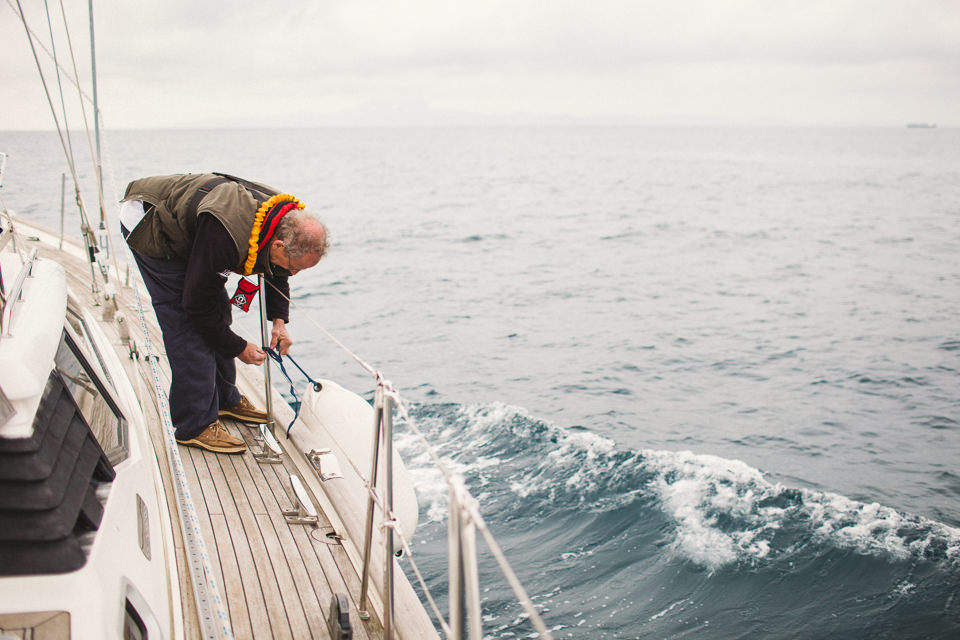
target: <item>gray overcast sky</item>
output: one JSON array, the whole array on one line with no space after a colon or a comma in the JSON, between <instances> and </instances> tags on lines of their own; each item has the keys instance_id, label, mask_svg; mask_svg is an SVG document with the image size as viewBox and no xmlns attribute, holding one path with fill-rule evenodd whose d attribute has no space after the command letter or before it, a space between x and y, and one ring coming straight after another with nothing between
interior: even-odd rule
<instances>
[{"instance_id":1,"label":"gray overcast sky","mask_svg":"<svg viewBox=\"0 0 960 640\"><path fill-rule=\"evenodd\" d=\"M318 0L206 2L202 0L107 0L95 3L100 102L107 128L227 127L568 122L663 124L761 124L898 126L917 121L960 127L960 0L479 0L465 3L455 0ZM0 9L0 129L50 128L50 118L23 28L9 5L17 0L5 0ZM82 75L88 75L86 0L63 0ZM21 0L30 25L45 43L50 41L42 1ZM48 0L56 24L62 22L57 0ZM66 58L66 43L58 39L57 54Z\"/></svg>"}]
</instances>

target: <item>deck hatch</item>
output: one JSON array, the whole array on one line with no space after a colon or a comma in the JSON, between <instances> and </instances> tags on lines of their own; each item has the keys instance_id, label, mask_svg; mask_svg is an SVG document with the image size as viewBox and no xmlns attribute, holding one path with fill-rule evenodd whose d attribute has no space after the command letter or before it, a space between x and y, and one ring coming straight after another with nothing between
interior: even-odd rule
<instances>
[{"instance_id":1,"label":"deck hatch","mask_svg":"<svg viewBox=\"0 0 960 640\"><path fill-rule=\"evenodd\" d=\"M95 437L60 372L54 369L50 374L33 423L33 434L30 438L0 439L0 575L15 575L61 573L78 569L85 564L90 532L98 530L103 514L103 504L97 494L97 487L114 479L115 471Z\"/></svg>"}]
</instances>

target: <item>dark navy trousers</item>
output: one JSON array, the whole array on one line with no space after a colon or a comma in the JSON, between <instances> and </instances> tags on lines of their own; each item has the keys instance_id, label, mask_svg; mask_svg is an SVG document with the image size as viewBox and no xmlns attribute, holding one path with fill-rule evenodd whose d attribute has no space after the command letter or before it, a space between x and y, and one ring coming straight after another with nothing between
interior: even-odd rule
<instances>
[{"instance_id":1,"label":"dark navy trousers","mask_svg":"<svg viewBox=\"0 0 960 640\"><path fill-rule=\"evenodd\" d=\"M169 392L169 405L177 440L187 440L197 435L218 418L219 408L232 406L239 402L241 397L236 387L236 365L234 359L220 356L197 333L182 306L182 300L187 263L180 260L167 260L149 257L133 252L141 274L150 296L162 333L164 345L171 370L171 386ZM221 303L229 310L230 303L224 288Z\"/></svg>"}]
</instances>

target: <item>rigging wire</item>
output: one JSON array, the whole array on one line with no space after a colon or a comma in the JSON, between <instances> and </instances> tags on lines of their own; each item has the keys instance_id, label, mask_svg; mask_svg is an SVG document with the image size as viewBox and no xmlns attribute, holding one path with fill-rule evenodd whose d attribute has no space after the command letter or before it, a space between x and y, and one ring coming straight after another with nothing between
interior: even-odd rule
<instances>
[{"instance_id":1,"label":"rigging wire","mask_svg":"<svg viewBox=\"0 0 960 640\"><path fill-rule=\"evenodd\" d=\"M48 29L55 68L62 115L65 129L69 132L69 127L63 89L61 81L60 67L57 56L55 40L52 27L52 21L49 10L48 1L44 0L44 7L46 15ZM71 161L73 158L73 151L72 142L68 134L67 139L67 144ZM67 46L72 53L72 43ZM67 30L68 43L69 41L69 31ZM64 15L64 24L66 29L66 21ZM76 72L75 65L73 70Z\"/></svg>"},{"instance_id":2,"label":"rigging wire","mask_svg":"<svg viewBox=\"0 0 960 640\"><path fill-rule=\"evenodd\" d=\"M107 267L96 255L99 251L99 246L91 226L82 194L66 120L66 111L64 107L64 126L62 126L56 112L48 83L37 53L37 46L39 39L28 24L20 0L16 0L15 12L23 24L48 105L55 124L60 142L74 183L75 195L81 218L81 230L88 253L92 277L93 293L98 293L95 263L99 269L104 284L109 283L109 275ZM56 69L61 100L63 105L63 91L59 81L61 67L55 53L55 45L51 42L54 51L51 55ZM74 82L80 94L80 102L89 141L89 128L83 101L84 95L77 82ZM103 197L98 174L98 190L101 207L101 224L106 228L104 217ZM61 0L61 9L64 19L64 25L69 43L70 39L66 16ZM71 42L69 47L76 76L76 65ZM116 261L115 251L113 257L115 273L119 276L119 267ZM52 39L52 22L48 10L47 17ZM12 4L7 0L12 9Z\"/></svg>"},{"instance_id":3,"label":"rigging wire","mask_svg":"<svg viewBox=\"0 0 960 640\"><path fill-rule=\"evenodd\" d=\"M94 149L94 143L90 133L90 126L87 117L87 112L84 106L81 93L80 104L83 121L90 154L96 174L101 218L101 224L105 220L105 205L102 184L99 152ZM67 39L74 75L79 78L76 60L63 0L59 0L64 26L64 31ZM93 114L95 127L99 117L96 101L96 88L94 88ZM95 80L95 68L93 72Z\"/></svg>"},{"instance_id":4,"label":"rigging wire","mask_svg":"<svg viewBox=\"0 0 960 640\"><path fill-rule=\"evenodd\" d=\"M25 16L23 12L20 0L16 0L20 19L24 26L40 79L43 86L46 99L52 115L63 150L67 158L67 163L73 178L78 204L84 228L89 229L89 224L83 203L75 164L68 144L55 109L46 78L36 51L32 30L28 28Z\"/></svg>"},{"instance_id":5,"label":"rigging wire","mask_svg":"<svg viewBox=\"0 0 960 640\"><path fill-rule=\"evenodd\" d=\"M102 232L102 242L106 245L107 255L112 259L115 272L119 278L120 271L113 245L113 240L106 211L103 187L102 160L100 153L100 144L99 127L100 115L97 100L97 92L95 58L93 50L93 18L91 1L89 10L91 46L91 70L93 82L93 102L92 106L94 122L94 127L97 132L95 150L91 134L82 92L80 92L80 107L90 154L95 174L100 215L100 228ZM74 74L77 78L79 75L63 0L60 0L61 13L63 18L64 28L68 43ZM109 280L107 274L104 270L104 265L100 265L105 280Z\"/></svg>"},{"instance_id":6,"label":"rigging wire","mask_svg":"<svg viewBox=\"0 0 960 640\"><path fill-rule=\"evenodd\" d=\"M60 66L60 70L64 72L64 77L76 88L84 100L92 104L92 98L84 92L78 78L69 74L67 69ZM32 29L24 23L29 33L36 39L36 43L45 54L53 61L54 57L51 52ZM13 0L6 0L6 3L22 22L21 13L14 4Z\"/></svg>"}]
</instances>

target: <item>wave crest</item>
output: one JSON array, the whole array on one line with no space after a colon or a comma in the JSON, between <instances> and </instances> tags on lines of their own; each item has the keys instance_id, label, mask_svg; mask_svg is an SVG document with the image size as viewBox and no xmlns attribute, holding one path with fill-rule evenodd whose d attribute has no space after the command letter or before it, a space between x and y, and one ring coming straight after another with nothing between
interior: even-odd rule
<instances>
[{"instance_id":1,"label":"wave crest","mask_svg":"<svg viewBox=\"0 0 960 640\"><path fill-rule=\"evenodd\" d=\"M713 572L736 562L753 565L791 559L801 553L823 554L835 549L897 561L911 559L960 565L960 529L878 504L859 502L837 494L789 487L768 481L762 472L741 461L687 451L622 450L611 440L580 429L564 429L530 416L525 410L500 403L478 405L416 405L411 412L418 425L438 441L442 458L466 479L469 488L480 499L486 515L501 521L529 520L533 522L563 512L615 514L641 528L654 509L668 519L661 542L677 557ZM441 475L422 472L423 454L407 433L399 445L414 474L427 521L442 519L446 498Z\"/></svg>"}]
</instances>

